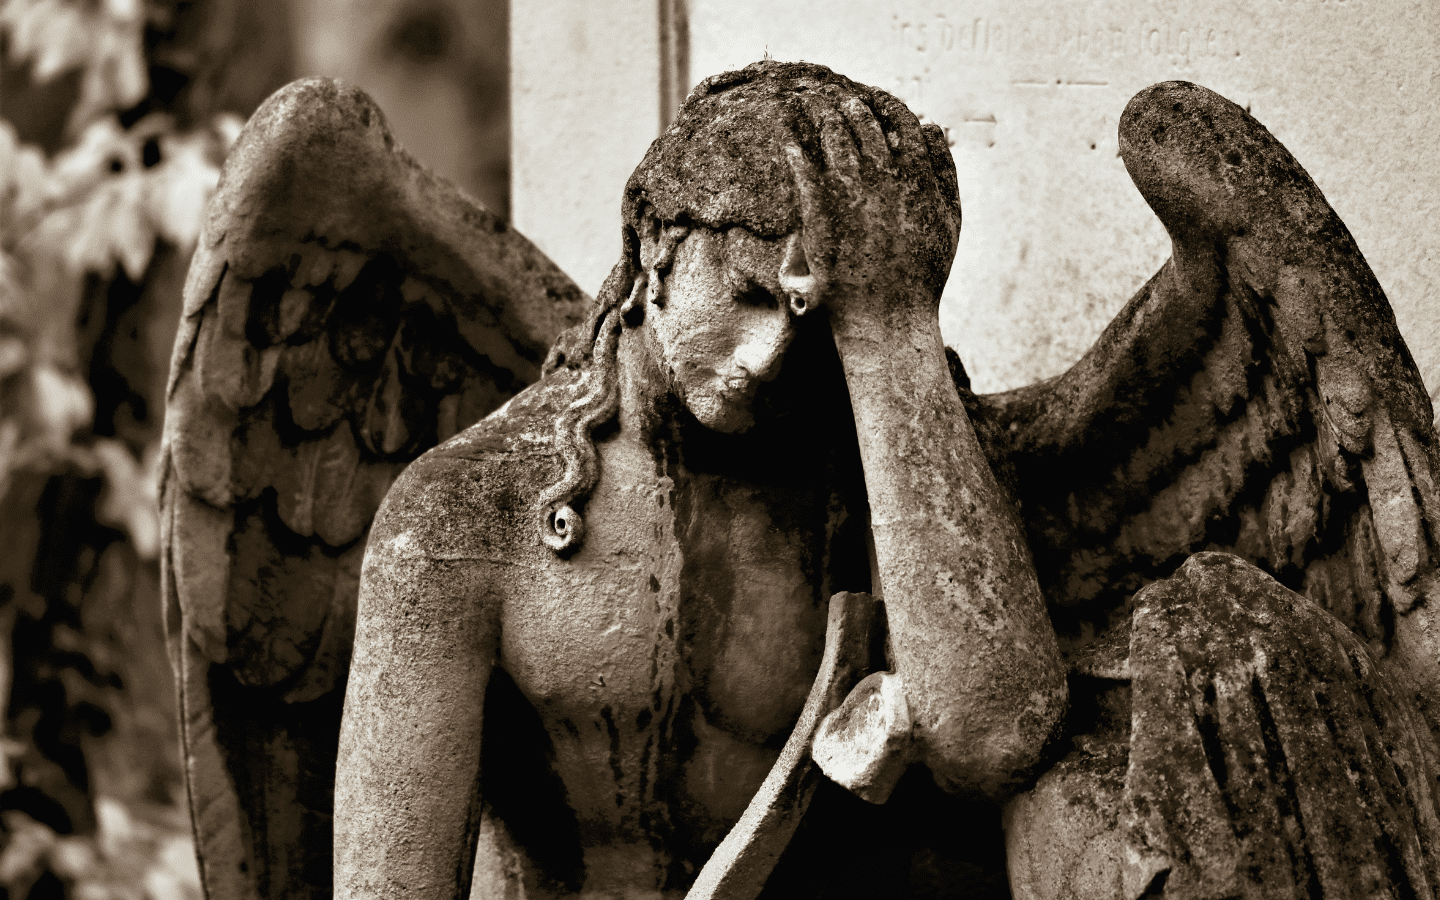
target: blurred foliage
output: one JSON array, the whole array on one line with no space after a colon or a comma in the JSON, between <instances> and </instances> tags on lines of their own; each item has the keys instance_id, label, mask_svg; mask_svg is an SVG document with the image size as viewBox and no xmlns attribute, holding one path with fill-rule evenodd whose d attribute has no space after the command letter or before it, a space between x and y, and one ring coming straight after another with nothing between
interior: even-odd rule
<instances>
[{"instance_id":1,"label":"blurred foliage","mask_svg":"<svg viewBox=\"0 0 1440 900\"><path fill-rule=\"evenodd\" d=\"M241 118L206 110L185 87L212 77L216 56L185 46L186 22L197 22L196 3L177 0L0 0L0 548L0 701L5 702L0 747L0 888L7 897L145 898L179 900L200 896L177 755L173 686L164 647L158 592L157 465L166 365L180 311L184 272L226 149L238 134ZM212 41L213 27L188 30Z\"/></svg>"}]
</instances>

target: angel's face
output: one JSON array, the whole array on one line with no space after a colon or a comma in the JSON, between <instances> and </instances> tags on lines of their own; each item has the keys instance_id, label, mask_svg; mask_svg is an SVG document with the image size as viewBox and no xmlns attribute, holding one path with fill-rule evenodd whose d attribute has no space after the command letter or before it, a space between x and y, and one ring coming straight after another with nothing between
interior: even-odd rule
<instances>
[{"instance_id":1,"label":"angel's face","mask_svg":"<svg viewBox=\"0 0 1440 900\"><path fill-rule=\"evenodd\" d=\"M676 247L669 273L664 275L664 298L647 309L646 321L655 357L670 381L670 388L702 425L727 434L746 430L754 423L753 402L760 385L773 379L779 372L783 356L795 334L795 321L779 284L785 242L761 239L739 226L718 231L694 227Z\"/></svg>"}]
</instances>

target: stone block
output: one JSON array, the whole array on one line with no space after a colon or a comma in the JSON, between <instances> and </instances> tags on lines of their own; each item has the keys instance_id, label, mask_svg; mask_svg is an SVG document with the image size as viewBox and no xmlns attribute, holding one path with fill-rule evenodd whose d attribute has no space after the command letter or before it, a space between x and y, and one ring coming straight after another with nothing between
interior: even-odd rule
<instances>
[{"instance_id":1,"label":"stone block","mask_svg":"<svg viewBox=\"0 0 1440 900\"><path fill-rule=\"evenodd\" d=\"M1440 8L1425 0L1101 0L1064 4L1035 0L842 0L690 0L680 45L667 51L656 6L591 10L574 0L547 0L517 8L512 25L516 223L588 290L596 290L614 254L620 186L660 126L661 72L688 59L688 82L768 56L820 62L859 81L887 88L950 133L966 220L941 319L946 340L958 349L980 392L1017 386L1067 369L1169 253L1167 236L1131 184L1117 155L1116 123L1129 97L1146 85L1170 79L1194 80L1251 109L1308 169L1353 233L1387 293L1428 386L1440 384L1440 322L1426 307L1440 289L1440 215L1440 148L1433 140L1439 114L1434 48L1440 44Z\"/></svg>"},{"instance_id":2,"label":"stone block","mask_svg":"<svg viewBox=\"0 0 1440 900\"><path fill-rule=\"evenodd\" d=\"M580 0L539 0L511 5L511 127L513 154L511 181L513 223L589 293L595 294L620 253L620 200L625 181L640 162L672 104L662 104L660 17L655 3L590 4Z\"/></svg>"}]
</instances>

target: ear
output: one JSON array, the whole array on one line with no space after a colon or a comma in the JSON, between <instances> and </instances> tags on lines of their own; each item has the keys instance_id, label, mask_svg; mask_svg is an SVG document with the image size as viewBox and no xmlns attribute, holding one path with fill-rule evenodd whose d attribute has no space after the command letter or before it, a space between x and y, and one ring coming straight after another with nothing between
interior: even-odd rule
<instances>
[{"instance_id":1,"label":"ear","mask_svg":"<svg viewBox=\"0 0 1440 900\"><path fill-rule=\"evenodd\" d=\"M645 301L648 293L647 289L650 280L648 274L642 270L636 274L630 294L621 306L620 310L622 319L626 326L632 328L637 327L643 322L645 314Z\"/></svg>"},{"instance_id":2,"label":"ear","mask_svg":"<svg viewBox=\"0 0 1440 900\"><path fill-rule=\"evenodd\" d=\"M785 254L781 264L778 281L789 302L791 312L797 316L803 315L818 305L817 287L818 281L812 273L805 252L802 232L798 230L787 238Z\"/></svg>"}]
</instances>

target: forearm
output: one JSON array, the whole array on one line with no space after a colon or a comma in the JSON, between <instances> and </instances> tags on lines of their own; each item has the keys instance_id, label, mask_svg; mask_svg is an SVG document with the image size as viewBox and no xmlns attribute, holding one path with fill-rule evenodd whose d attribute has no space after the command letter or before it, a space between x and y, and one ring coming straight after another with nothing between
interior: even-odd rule
<instances>
[{"instance_id":1,"label":"forearm","mask_svg":"<svg viewBox=\"0 0 1440 900\"><path fill-rule=\"evenodd\" d=\"M451 900L467 890L477 815L482 706L495 643L494 615L466 589L476 582L463 571L473 563L402 557L372 539L362 589L337 767L335 806L335 886L337 898L417 898Z\"/></svg>"},{"instance_id":2,"label":"forearm","mask_svg":"<svg viewBox=\"0 0 1440 900\"><path fill-rule=\"evenodd\" d=\"M880 577L896 664L913 721L916 749L943 785L962 792L995 796L1003 793L1038 760L1066 708L1066 682L1055 639L1015 511L995 481L948 374L935 316L872 303L870 314L858 303L832 320L856 419Z\"/></svg>"}]
</instances>

